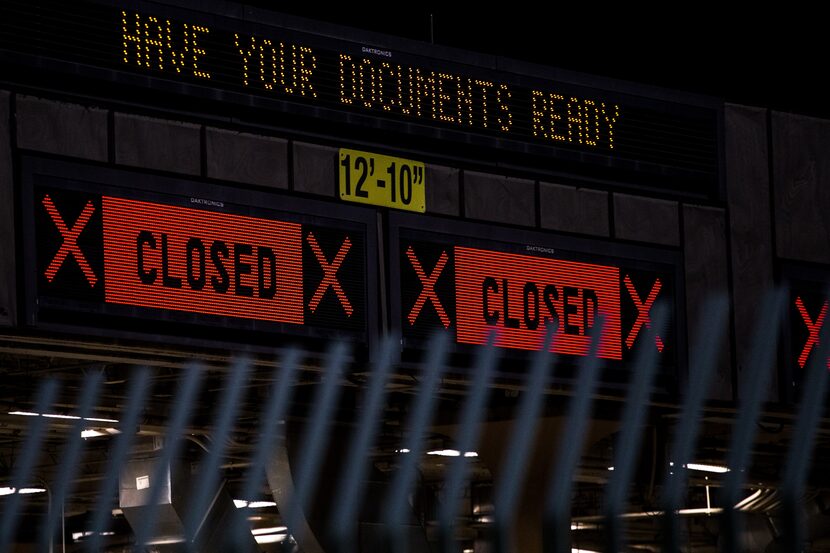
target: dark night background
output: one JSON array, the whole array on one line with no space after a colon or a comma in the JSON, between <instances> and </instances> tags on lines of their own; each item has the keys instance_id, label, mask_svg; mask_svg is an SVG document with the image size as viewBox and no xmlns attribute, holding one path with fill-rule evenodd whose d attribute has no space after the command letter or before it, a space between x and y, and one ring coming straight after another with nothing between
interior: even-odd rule
<instances>
[{"instance_id":1,"label":"dark night background","mask_svg":"<svg viewBox=\"0 0 830 553\"><path fill-rule=\"evenodd\" d=\"M429 42L431 13L434 43L549 65L556 67L715 96L732 102L830 118L830 104L826 91L828 34L826 21L812 10L800 10L791 4L765 9L759 3L738 13L737 9L714 8L688 3L668 3L658 9L627 3L607 6L591 3L541 3L524 7L514 2L490 8L479 2L468 9L423 6L415 3L363 4L349 1L336 7L248 0L252 4L286 13Z\"/></svg>"}]
</instances>

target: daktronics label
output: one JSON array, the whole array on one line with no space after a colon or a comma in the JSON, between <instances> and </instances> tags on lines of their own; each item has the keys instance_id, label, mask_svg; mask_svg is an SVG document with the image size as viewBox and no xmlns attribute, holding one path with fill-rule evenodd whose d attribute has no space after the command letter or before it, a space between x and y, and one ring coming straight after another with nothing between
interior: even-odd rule
<instances>
[{"instance_id":1,"label":"daktronics label","mask_svg":"<svg viewBox=\"0 0 830 553\"><path fill-rule=\"evenodd\" d=\"M49 187L36 187L34 193L39 309L66 309L119 315L168 317L172 312L214 318L207 322L234 327L233 321L257 321L289 327L323 327L338 331L366 331L366 235L360 224L335 221L306 223L275 213L271 217L259 207L253 216L250 208L214 202L211 209L193 208L193 199L180 197L163 202ZM118 306L149 309L140 313L120 310ZM204 319L185 322L203 323Z\"/></svg>"},{"instance_id":2,"label":"daktronics label","mask_svg":"<svg viewBox=\"0 0 830 553\"><path fill-rule=\"evenodd\" d=\"M304 323L302 272L302 229L300 224L198 210L104 196L102 200L104 234L105 301L111 303L178 310L296 324Z\"/></svg>"},{"instance_id":3,"label":"daktronics label","mask_svg":"<svg viewBox=\"0 0 830 553\"><path fill-rule=\"evenodd\" d=\"M454 332L457 342L463 344L483 344L492 331L496 329L496 345L503 348L537 350L542 347L548 325L555 325L552 350L566 355L583 356L589 352L592 330L601 316L605 322L599 347L599 356L605 359L623 361L636 347L651 324L651 309L660 300L670 305L675 298L670 267L663 266L661 271L644 269L642 263L631 262L632 266L597 263L515 252L518 248L507 243L501 244L512 252L422 239L426 232L416 232L417 238L407 238L407 229L403 229L399 241L400 250L401 322L404 338L423 339L440 327ZM671 323L669 330L656 337L651 345L665 359L673 354L673 330Z\"/></svg>"},{"instance_id":4,"label":"daktronics label","mask_svg":"<svg viewBox=\"0 0 830 553\"><path fill-rule=\"evenodd\" d=\"M543 342L548 323L555 322L559 327L553 346L555 352L584 356L590 346L590 332L599 313L604 316L606 326L599 352L600 357L621 360L620 305L620 292L618 270L612 267L462 247L455 247L456 281L457 340L461 343L483 344L494 326L499 327L496 345L522 349L538 349Z\"/></svg>"}]
</instances>

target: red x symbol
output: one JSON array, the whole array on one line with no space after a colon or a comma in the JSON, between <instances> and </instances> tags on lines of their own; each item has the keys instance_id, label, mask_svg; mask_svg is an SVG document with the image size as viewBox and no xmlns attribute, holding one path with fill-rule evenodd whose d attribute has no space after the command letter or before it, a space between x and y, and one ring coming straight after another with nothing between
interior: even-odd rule
<instances>
[{"instance_id":1,"label":"red x symbol","mask_svg":"<svg viewBox=\"0 0 830 553\"><path fill-rule=\"evenodd\" d=\"M434 288L436 283L448 260L447 254L443 250L429 277L426 275L419 261L415 255L411 246L409 246L406 253L419 279L423 285L422 290L408 316L409 323L413 326L419 315L427 300L432 301L434 307L441 321L445 328L449 327L450 320Z\"/></svg>"},{"instance_id":2,"label":"red x symbol","mask_svg":"<svg viewBox=\"0 0 830 553\"><path fill-rule=\"evenodd\" d=\"M307 239L310 246L314 254L321 266L324 272L324 276L322 280L309 303L309 307L312 313L316 310L325 293L330 286L339 300L344 310L349 318L353 312L352 305L336 277L337 272L351 247L351 243L350 238L346 237L334 259L331 263L328 262L313 233L309 233Z\"/></svg>"},{"instance_id":3,"label":"red x symbol","mask_svg":"<svg viewBox=\"0 0 830 553\"><path fill-rule=\"evenodd\" d=\"M45 272L46 279L51 282L69 254L73 255L91 287L97 282L97 278L77 243L77 239L89 221L94 211L94 207L91 201L87 202L83 210L72 228L69 229L47 193L44 197L42 202L62 237L63 242Z\"/></svg>"},{"instance_id":4,"label":"red x symbol","mask_svg":"<svg viewBox=\"0 0 830 553\"><path fill-rule=\"evenodd\" d=\"M626 340L627 347L631 349L643 324L647 328L651 328L650 310L663 285L659 278L655 279L654 285L645 301L641 302L638 294L629 276L625 275L624 282L626 287L638 311L637 318ZM662 352L664 348L664 343L659 335L655 335L655 341L658 351Z\"/></svg>"},{"instance_id":5,"label":"red x symbol","mask_svg":"<svg viewBox=\"0 0 830 553\"><path fill-rule=\"evenodd\" d=\"M812 320L803 303L801 298L797 297L795 302L796 306L802 317L809 331L809 336L798 359L799 366L803 368L812 349L819 344L819 334L828 310L828 301L825 301L815 321Z\"/></svg>"}]
</instances>

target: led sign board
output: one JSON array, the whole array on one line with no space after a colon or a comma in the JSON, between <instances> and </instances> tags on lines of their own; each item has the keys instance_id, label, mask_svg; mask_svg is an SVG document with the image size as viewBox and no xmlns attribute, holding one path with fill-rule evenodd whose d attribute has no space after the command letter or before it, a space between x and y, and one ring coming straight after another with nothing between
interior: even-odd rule
<instances>
[{"instance_id":1,"label":"led sign board","mask_svg":"<svg viewBox=\"0 0 830 553\"><path fill-rule=\"evenodd\" d=\"M599 88L590 77L567 76L549 69L512 69L515 64L491 61L482 66L481 57L437 50L427 45L388 39L398 49L377 43L385 39L371 35L372 45L360 42L353 31L341 31L349 40L335 38L338 32L315 33L311 23L266 13L246 13L241 5L235 15L230 5L200 5L199 11L141 1L66 2L13 0L0 4L0 60L28 67L59 69L88 78L110 79L125 87L144 87L300 114L348 125L393 130L405 135L439 139L544 158L546 168L552 160L606 179L628 179L642 186L645 173L669 187L697 194L714 194L718 186L720 106L713 101L687 97L675 102L669 95L606 82Z\"/></svg>"},{"instance_id":2,"label":"led sign board","mask_svg":"<svg viewBox=\"0 0 830 553\"><path fill-rule=\"evenodd\" d=\"M784 320L784 331L782 335L782 358L784 399L797 401L809 369L819 352L820 338L825 337L830 329L827 325L828 311L830 311L830 272L814 266L804 266L797 264L787 264L781 268L783 283L789 288L789 298ZM830 358L822 361L830 371Z\"/></svg>"},{"instance_id":3,"label":"led sign board","mask_svg":"<svg viewBox=\"0 0 830 553\"><path fill-rule=\"evenodd\" d=\"M483 344L491 328L500 329L496 345L522 349L537 349L542 342L547 324L552 323L562 328L555 340L554 351L582 356L588 352L590 339L588 335L597 315L604 315L608 328L599 351L600 357L616 359L621 358L619 280L618 271L611 267L459 246L454 248L456 285L456 322L457 340L461 343Z\"/></svg>"},{"instance_id":4,"label":"led sign board","mask_svg":"<svg viewBox=\"0 0 830 553\"><path fill-rule=\"evenodd\" d=\"M817 291L803 291L795 293L791 308L798 312L798 316L792 318L798 322L799 318L801 324L793 324L793 330L796 335L795 344L802 344L797 356L794 356L796 363L800 369L804 370L810 357L817 355L813 351L818 349L819 339L828 310L828 300L826 294L822 294ZM827 366L830 367L830 361Z\"/></svg>"},{"instance_id":5,"label":"led sign board","mask_svg":"<svg viewBox=\"0 0 830 553\"><path fill-rule=\"evenodd\" d=\"M393 306L393 321L398 325L407 344L415 347L434 331L444 329L452 332L458 344L483 344L494 330L496 346L509 350L538 350L542 346L548 324L556 325L552 350L571 360L588 354L591 332L600 316L606 321L598 352L600 357L622 368L641 344L651 323L652 308L659 302L666 304L671 314L669 326L644 347L655 347L663 367L676 367L683 344L678 344L680 318L676 315L681 305L677 284L680 277L676 252L621 247L607 243L552 236L538 233L495 229L489 226L433 220L430 224L419 224L415 218L395 215L391 232L393 297L399 292L399 303Z\"/></svg>"},{"instance_id":6,"label":"led sign board","mask_svg":"<svg viewBox=\"0 0 830 553\"><path fill-rule=\"evenodd\" d=\"M98 315L98 321L122 319L158 320L259 331L314 335L340 334L366 340L369 330L368 287L374 286L366 258L375 241L366 233L371 216L346 209L343 220L317 216L307 205L288 211L285 197L254 198L238 191L225 191L199 184L198 196L194 195L196 184L39 161L27 165L27 210L33 233L29 233L27 251L34 254L29 266L36 306L33 323L67 321L66 313L72 311ZM140 186L122 188L128 180Z\"/></svg>"}]
</instances>

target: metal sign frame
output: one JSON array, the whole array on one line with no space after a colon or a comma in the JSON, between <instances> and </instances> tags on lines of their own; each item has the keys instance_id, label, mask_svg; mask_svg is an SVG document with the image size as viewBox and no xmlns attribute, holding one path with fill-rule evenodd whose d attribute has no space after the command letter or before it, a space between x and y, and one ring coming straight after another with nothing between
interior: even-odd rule
<instances>
[{"instance_id":1,"label":"metal sign frame","mask_svg":"<svg viewBox=\"0 0 830 553\"><path fill-rule=\"evenodd\" d=\"M543 256L552 249L566 250L569 260L614 265L621 264L627 268L646 271L655 270L670 274L674 282L674 294L671 305L675 344L674 358L668 366L674 374L663 373L658 379L658 388L672 395L677 386L686 379L687 365L686 313L685 306L685 280L681 252L673 248L660 248L617 243L607 240L575 237L536 230L525 230L475 222L465 222L436 217L422 216L396 212L389 214L389 242L387 247L390 295L390 326L394 329L400 328L403 313L400 292L402 274L399 261L402 229L410 236L423 237L425 241L444 238L453 245L477 247L492 250ZM620 376L607 382L612 389L625 379L619 370L625 363L610 361L610 376ZM525 357L529 352L501 349L503 357ZM471 350L470 346L456 343L452 348L456 353ZM405 346L410 349L416 349L423 345L418 340Z\"/></svg>"},{"instance_id":2,"label":"metal sign frame","mask_svg":"<svg viewBox=\"0 0 830 553\"><path fill-rule=\"evenodd\" d=\"M124 169L116 169L28 156L23 156L20 164L22 180L20 199L23 235L21 256L24 279L24 325L41 329L76 334L80 332L105 337L120 337L186 344L220 346L224 344L273 344L275 336L286 336L282 341L342 337L365 343L369 352L373 351L377 341L380 306L377 301L378 287L377 225L374 211L360 207L322 202L292 197L279 193L266 193L219 185L191 179L162 176ZM365 287L365 325L363 331L343 332L325 328L234 318L235 324L226 325L222 323L223 316L165 310L162 317L160 309L109 305L105 303L95 309L90 325L81 325L52 320L43 320L37 287L38 283L34 204L35 185L55 183L63 189L115 194L128 198L156 199L164 197L182 199L207 199L243 208L250 208L251 213L302 224L341 226L363 232L365 237L365 258L362 262ZM85 307L67 302L64 310L58 308L57 313L75 313L82 319ZM143 317L138 324L124 324L124 317ZM113 326L100 324L119 316L122 324ZM173 329L178 325L185 325L178 333ZM215 339L205 338L205 334L216 334ZM165 327L165 332L157 331L160 326Z\"/></svg>"}]
</instances>

